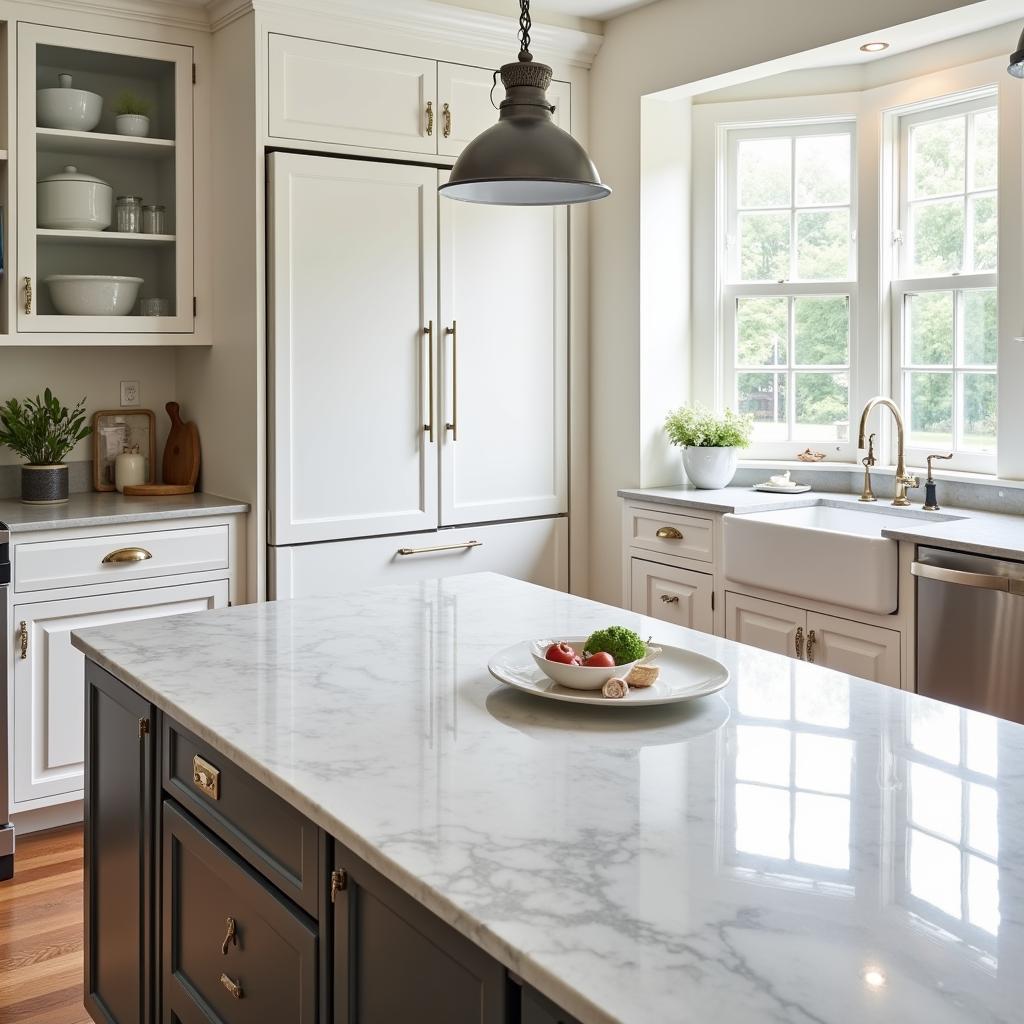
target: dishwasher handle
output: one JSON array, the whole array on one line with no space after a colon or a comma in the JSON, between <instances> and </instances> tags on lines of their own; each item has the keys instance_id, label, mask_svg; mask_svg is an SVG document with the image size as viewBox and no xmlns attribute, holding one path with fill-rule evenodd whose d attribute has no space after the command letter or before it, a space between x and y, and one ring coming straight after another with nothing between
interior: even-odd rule
<instances>
[{"instance_id":1,"label":"dishwasher handle","mask_svg":"<svg viewBox=\"0 0 1024 1024\"><path fill-rule=\"evenodd\" d=\"M1024 597L1024 581L997 575L955 569L918 562L913 562L910 570L915 577L979 589L1003 592Z\"/></svg>"}]
</instances>

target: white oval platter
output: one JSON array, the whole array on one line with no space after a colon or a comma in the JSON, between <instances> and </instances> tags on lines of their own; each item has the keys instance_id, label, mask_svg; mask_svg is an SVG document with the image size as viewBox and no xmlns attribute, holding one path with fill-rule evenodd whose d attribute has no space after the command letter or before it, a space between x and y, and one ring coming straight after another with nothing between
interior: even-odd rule
<instances>
[{"instance_id":1,"label":"white oval platter","mask_svg":"<svg viewBox=\"0 0 1024 1024\"><path fill-rule=\"evenodd\" d=\"M561 702L622 707L636 707L660 705L692 700L719 692L729 683L730 675L726 667L715 659L676 647L661 645L663 652L650 662L661 669L659 678L652 686L645 688L631 687L627 696L619 699L604 698L599 692L573 690L559 685L545 675L535 664L532 654L533 641L524 641L495 654L488 663L488 671L498 680L526 693Z\"/></svg>"}]
</instances>

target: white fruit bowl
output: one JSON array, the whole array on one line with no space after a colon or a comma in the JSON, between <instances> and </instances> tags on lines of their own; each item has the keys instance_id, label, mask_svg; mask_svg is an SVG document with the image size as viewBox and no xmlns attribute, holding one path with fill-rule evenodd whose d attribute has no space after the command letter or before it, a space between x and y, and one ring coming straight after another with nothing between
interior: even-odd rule
<instances>
[{"instance_id":1,"label":"white fruit bowl","mask_svg":"<svg viewBox=\"0 0 1024 1024\"><path fill-rule=\"evenodd\" d=\"M49 288L53 304L59 314L77 316L123 316L130 313L135 304L140 287L144 282L143 278L105 275L53 275L44 279Z\"/></svg>"},{"instance_id":2,"label":"white fruit bowl","mask_svg":"<svg viewBox=\"0 0 1024 1024\"><path fill-rule=\"evenodd\" d=\"M578 690L599 690L610 677L617 676L625 676L640 660L608 668L569 665L547 660L545 654L552 643L564 642L569 644L580 654L588 637L576 637L557 640L537 640L532 643L531 652L537 665L543 673L559 685Z\"/></svg>"},{"instance_id":3,"label":"white fruit bowl","mask_svg":"<svg viewBox=\"0 0 1024 1024\"><path fill-rule=\"evenodd\" d=\"M92 131L98 125L102 115L103 98L98 94L84 90L69 88L47 88L37 90L37 124L41 127L67 130Z\"/></svg>"}]
</instances>

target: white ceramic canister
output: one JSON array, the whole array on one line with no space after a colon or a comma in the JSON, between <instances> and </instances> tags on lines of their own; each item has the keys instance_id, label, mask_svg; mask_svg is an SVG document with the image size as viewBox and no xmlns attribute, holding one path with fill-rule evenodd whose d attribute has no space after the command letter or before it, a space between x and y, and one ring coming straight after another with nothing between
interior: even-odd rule
<instances>
[{"instance_id":1,"label":"white ceramic canister","mask_svg":"<svg viewBox=\"0 0 1024 1024\"><path fill-rule=\"evenodd\" d=\"M122 492L126 486L132 486L146 483L146 459L136 448L128 449L115 457L115 487L118 492Z\"/></svg>"},{"instance_id":2,"label":"white ceramic canister","mask_svg":"<svg viewBox=\"0 0 1024 1024\"><path fill-rule=\"evenodd\" d=\"M73 165L68 165L59 173L40 179L37 188L37 219L39 228L102 231L109 227L112 221L113 190L110 185L100 179L81 172Z\"/></svg>"}]
</instances>

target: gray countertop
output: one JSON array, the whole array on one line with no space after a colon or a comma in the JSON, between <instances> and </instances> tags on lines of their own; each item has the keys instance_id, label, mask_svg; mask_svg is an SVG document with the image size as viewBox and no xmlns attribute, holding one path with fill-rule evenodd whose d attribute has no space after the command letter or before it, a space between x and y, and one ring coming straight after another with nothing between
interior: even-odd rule
<instances>
[{"instance_id":1,"label":"gray countertop","mask_svg":"<svg viewBox=\"0 0 1024 1024\"><path fill-rule=\"evenodd\" d=\"M53 529L98 526L190 517L246 513L250 507L245 503L206 493L156 497L128 497L115 492L83 492L72 494L68 503L57 505L26 505L17 500L0 500L0 521L8 526L12 535Z\"/></svg>"},{"instance_id":2,"label":"gray countertop","mask_svg":"<svg viewBox=\"0 0 1024 1024\"><path fill-rule=\"evenodd\" d=\"M888 538L995 557L1024 558L1024 516L988 512L961 508L945 507L938 513L925 512L918 503L907 509L894 509L887 500L881 498L873 508L893 515L906 516L906 527L882 530L882 535ZM827 491L813 491L791 495L757 492L748 487L729 487L717 490L697 490L678 486L654 488L620 489L618 495L626 500L674 506L679 508L710 512L743 514L789 508L809 507L823 502L832 505L860 505L855 494Z\"/></svg>"}]
</instances>

